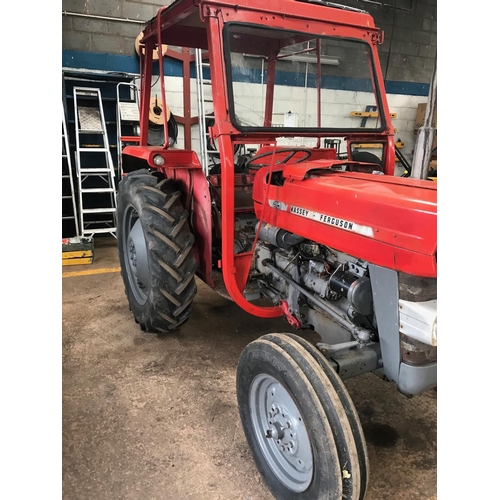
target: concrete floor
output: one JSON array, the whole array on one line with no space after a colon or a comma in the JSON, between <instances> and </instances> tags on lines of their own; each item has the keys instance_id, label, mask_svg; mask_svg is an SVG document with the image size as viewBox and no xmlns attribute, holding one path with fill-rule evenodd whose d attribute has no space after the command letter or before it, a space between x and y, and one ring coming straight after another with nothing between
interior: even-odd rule
<instances>
[{"instance_id":1,"label":"concrete floor","mask_svg":"<svg viewBox=\"0 0 500 500\"><path fill-rule=\"evenodd\" d=\"M191 319L178 332L162 337L141 332L129 311L120 274L115 239L97 238L95 244L95 256L93 265L63 267L63 273L115 268L115 272L63 277L63 288L63 498L70 500L156 500L273 500L255 467L240 424L235 393L235 372L240 353L249 342L266 333L289 330L283 319L265 320L250 316L200 282ZM345 381L361 418L367 441L371 467L369 492L365 500L436 500L436 418L437 392L433 391L407 400L393 386L372 374Z\"/></svg>"}]
</instances>

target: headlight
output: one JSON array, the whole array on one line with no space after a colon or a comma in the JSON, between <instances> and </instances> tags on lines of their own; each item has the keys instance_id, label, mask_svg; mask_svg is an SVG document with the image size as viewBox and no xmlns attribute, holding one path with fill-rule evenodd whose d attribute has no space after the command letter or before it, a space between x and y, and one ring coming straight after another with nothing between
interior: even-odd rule
<instances>
[{"instance_id":1,"label":"headlight","mask_svg":"<svg viewBox=\"0 0 500 500\"><path fill-rule=\"evenodd\" d=\"M160 155L155 155L153 159L153 163L157 166L163 166L165 162L164 158Z\"/></svg>"},{"instance_id":2,"label":"headlight","mask_svg":"<svg viewBox=\"0 0 500 500\"><path fill-rule=\"evenodd\" d=\"M432 300L420 302L413 302L400 299L399 302L400 332L416 340L432 346L437 346L437 300Z\"/></svg>"}]
</instances>

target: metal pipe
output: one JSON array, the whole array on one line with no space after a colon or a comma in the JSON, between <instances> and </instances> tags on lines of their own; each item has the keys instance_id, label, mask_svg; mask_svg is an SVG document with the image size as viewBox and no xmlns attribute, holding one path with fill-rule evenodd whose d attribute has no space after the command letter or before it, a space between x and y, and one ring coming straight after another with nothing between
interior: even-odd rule
<instances>
[{"instance_id":1,"label":"metal pipe","mask_svg":"<svg viewBox=\"0 0 500 500\"><path fill-rule=\"evenodd\" d=\"M282 55L278 55L277 58L278 59L283 59L288 57L297 55L310 52L315 50L315 48L306 48L306 49L290 53L283 53Z\"/></svg>"},{"instance_id":2,"label":"metal pipe","mask_svg":"<svg viewBox=\"0 0 500 500\"><path fill-rule=\"evenodd\" d=\"M290 284L296 287L299 291L316 305L328 314L333 317L333 319L346 329L357 338L361 335L361 336L365 342L365 338L369 339L371 332L367 329L356 326L346 319L330 305L319 299L295 281L287 276L280 270L273 266L268 259L263 259L262 264L267 267L276 274Z\"/></svg>"},{"instance_id":3,"label":"metal pipe","mask_svg":"<svg viewBox=\"0 0 500 500\"><path fill-rule=\"evenodd\" d=\"M411 177L419 179L427 179L433 141L435 133L435 129L432 125L432 119L436 107L437 95L437 61L433 71L423 125L419 128L416 141L414 157L412 164Z\"/></svg>"},{"instance_id":4,"label":"metal pipe","mask_svg":"<svg viewBox=\"0 0 500 500\"><path fill-rule=\"evenodd\" d=\"M265 112L264 119L264 127L271 127L272 125L273 97L274 98L276 66L276 55L274 52L273 55L269 57L268 62L268 71L267 76L266 95Z\"/></svg>"},{"instance_id":5,"label":"metal pipe","mask_svg":"<svg viewBox=\"0 0 500 500\"><path fill-rule=\"evenodd\" d=\"M305 128L307 125L307 94L308 76L308 72L309 62L305 61L306 66L305 67L305 74L304 93L303 114L303 122ZM310 43L308 40L307 45L307 50L311 49L310 48ZM316 47L315 47L310 50L315 50Z\"/></svg>"},{"instance_id":6,"label":"metal pipe","mask_svg":"<svg viewBox=\"0 0 500 500\"><path fill-rule=\"evenodd\" d=\"M126 22L140 24L146 24L148 21L130 19L128 18L121 18L106 16L87 14L74 12L62 11L62 15L69 16L89 18L96 19L112 21L119 22Z\"/></svg>"},{"instance_id":7,"label":"metal pipe","mask_svg":"<svg viewBox=\"0 0 500 500\"><path fill-rule=\"evenodd\" d=\"M317 127L321 129L321 40L319 37L316 42L317 71ZM319 136L317 139L317 143L316 147L320 148L321 143L321 139Z\"/></svg>"},{"instance_id":8,"label":"metal pipe","mask_svg":"<svg viewBox=\"0 0 500 500\"><path fill-rule=\"evenodd\" d=\"M261 104L262 116L264 116L265 112L265 104L264 85L264 81L265 61L263 57L261 60Z\"/></svg>"},{"instance_id":9,"label":"metal pipe","mask_svg":"<svg viewBox=\"0 0 500 500\"><path fill-rule=\"evenodd\" d=\"M169 140L168 126L167 107L165 87L165 79L163 59L163 50L159 50L162 45L162 35L161 16L163 11L167 9L166 6L160 8L157 15L157 37L158 57L160 80L160 86L162 95L162 99L163 111L165 114L163 119L164 137L164 149L168 149L170 147Z\"/></svg>"},{"instance_id":10,"label":"metal pipe","mask_svg":"<svg viewBox=\"0 0 500 500\"><path fill-rule=\"evenodd\" d=\"M391 8L396 10L409 11L413 10L414 5L414 1L412 0L411 5L412 6L408 8L398 7L394 1L394 4L392 4L384 3L379 1L371 0L357 0L365 3L369 3L377 5L382 7Z\"/></svg>"}]
</instances>

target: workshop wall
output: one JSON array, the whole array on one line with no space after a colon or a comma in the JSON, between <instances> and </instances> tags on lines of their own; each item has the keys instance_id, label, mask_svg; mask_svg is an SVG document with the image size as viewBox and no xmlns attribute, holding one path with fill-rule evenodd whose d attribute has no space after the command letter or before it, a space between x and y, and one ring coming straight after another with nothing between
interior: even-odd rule
<instances>
[{"instance_id":1,"label":"workshop wall","mask_svg":"<svg viewBox=\"0 0 500 500\"><path fill-rule=\"evenodd\" d=\"M99 69L113 71L127 71L139 65L133 43L145 24L130 21L146 21L155 16L159 6L172 4L174 0L152 0L142 1L120 0L62 0L62 11L68 13L77 13L85 15L113 17L121 20L114 21L68 15L62 15L62 39L63 61L73 67L80 63L91 69ZM436 58L437 42L437 0L381 0L379 5L375 3L353 0L338 0L341 3L368 11L374 18L377 26L384 30L385 41L380 48L380 55L388 92L427 95ZM126 57L102 57L103 54ZM88 53L92 53L99 57L88 57ZM109 67L94 68L98 64ZM388 7L395 2L396 8Z\"/></svg>"},{"instance_id":2,"label":"workshop wall","mask_svg":"<svg viewBox=\"0 0 500 500\"><path fill-rule=\"evenodd\" d=\"M376 25L384 30L385 40L379 51L390 110L398 116L392 121L396 131L396 139L400 139L405 145L403 152L411 160L415 138L414 129L418 103L426 102L437 53L437 0L395 0L396 8L392 8L393 0L381 0L380 4L354 0L337 0L341 3L368 11L374 18ZM144 27L144 22L155 16L160 6L172 4L174 0L150 0L144 1L114 0L62 0L62 67L68 68L135 73L139 73L139 60L134 47L136 37ZM182 115L182 75L180 62L167 60L165 71L167 76L168 102L173 112ZM197 115L195 86L192 78L192 114ZM275 97L287 101L285 89L278 86ZM118 20L108 20L70 15L76 13L86 16L102 16L115 18ZM260 92L260 85L245 83L245 92L250 92L251 87L256 86L255 92ZM193 148L197 150L197 130L193 126ZM346 92L346 98L356 102L356 92ZM179 146L183 145L183 130L179 127ZM297 106L303 110L303 102L299 96Z\"/></svg>"},{"instance_id":3,"label":"workshop wall","mask_svg":"<svg viewBox=\"0 0 500 500\"><path fill-rule=\"evenodd\" d=\"M77 51L121 55L137 58L134 46L135 40L144 27L146 21L154 17L161 6L170 5L174 0L152 0L144 1L114 0L62 0L62 51ZM124 59L112 58L115 67L101 68L111 71L128 71L122 67L116 67L121 62L122 65L126 64ZM81 14L91 16L100 16L117 18L113 21L96 18L64 15L64 12ZM129 63L127 66L134 66Z\"/></svg>"},{"instance_id":4,"label":"workshop wall","mask_svg":"<svg viewBox=\"0 0 500 500\"><path fill-rule=\"evenodd\" d=\"M380 6L375 2L366 2L354 0L342 0L340 3L365 10L373 16L376 25L384 31L384 43L379 47L379 52L385 80L389 82L403 82L422 83L428 85L431 79L436 59L437 45L437 0L379 0ZM387 85L387 92L391 92L391 86ZM394 4L397 8L390 8Z\"/></svg>"}]
</instances>

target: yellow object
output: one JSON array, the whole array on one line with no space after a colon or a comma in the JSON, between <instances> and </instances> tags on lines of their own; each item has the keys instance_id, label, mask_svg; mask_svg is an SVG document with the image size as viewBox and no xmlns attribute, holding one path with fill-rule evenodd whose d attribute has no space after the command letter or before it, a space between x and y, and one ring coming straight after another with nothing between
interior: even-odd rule
<instances>
[{"instance_id":1,"label":"yellow object","mask_svg":"<svg viewBox=\"0 0 500 500\"><path fill-rule=\"evenodd\" d=\"M62 265L64 266L83 265L88 264L92 264L93 258L92 260L92 256L87 258L77 258L67 259L63 258L62 261Z\"/></svg>"},{"instance_id":2,"label":"yellow object","mask_svg":"<svg viewBox=\"0 0 500 500\"><path fill-rule=\"evenodd\" d=\"M351 111L349 116L360 117L371 117L375 118L379 116L379 113L375 111L370 112L368 111L362 111L364 112L356 111ZM391 118L396 118L398 114L394 113L390 113Z\"/></svg>"},{"instance_id":3,"label":"yellow object","mask_svg":"<svg viewBox=\"0 0 500 500\"><path fill-rule=\"evenodd\" d=\"M75 265L92 264L93 260L93 250L78 250L74 251L62 251L62 265L65 266Z\"/></svg>"},{"instance_id":4,"label":"yellow object","mask_svg":"<svg viewBox=\"0 0 500 500\"><path fill-rule=\"evenodd\" d=\"M378 143L357 143L352 146L356 148L371 149L377 149L382 148L382 144ZM396 141L395 146L399 149L405 148L404 147L404 143L400 141Z\"/></svg>"},{"instance_id":5,"label":"yellow object","mask_svg":"<svg viewBox=\"0 0 500 500\"><path fill-rule=\"evenodd\" d=\"M157 125L164 125L164 112L163 105L161 99L154 97L156 98L151 98L150 103L150 107L149 120L153 123ZM170 120L170 110L167 104L166 108L167 122Z\"/></svg>"},{"instance_id":6,"label":"yellow object","mask_svg":"<svg viewBox=\"0 0 500 500\"><path fill-rule=\"evenodd\" d=\"M114 268L104 268L88 270L83 271L63 272L62 275L63 278L70 277L89 275L98 274L113 273L122 271L120 267L116 267Z\"/></svg>"},{"instance_id":7,"label":"yellow object","mask_svg":"<svg viewBox=\"0 0 500 500\"><path fill-rule=\"evenodd\" d=\"M136 38L135 43L135 48L136 52L139 56L141 55L141 51L140 42L144 36L142 30ZM155 49L153 52L153 61L157 61L159 59L158 50L159 49ZM162 44L162 56L165 56L168 49L168 45L166 44ZM142 55L144 55L144 49L142 46Z\"/></svg>"},{"instance_id":8,"label":"yellow object","mask_svg":"<svg viewBox=\"0 0 500 500\"><path fill-rule=\"evenodd\" d=\"M80 258L87 257L92 257L93 253L91 250L82 250L80 251L74 251L62 252L62 258L63 260L68 259Z\"/></svg>"}]
</instances>

